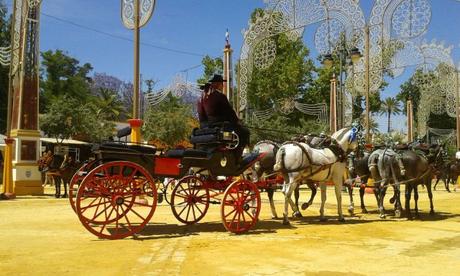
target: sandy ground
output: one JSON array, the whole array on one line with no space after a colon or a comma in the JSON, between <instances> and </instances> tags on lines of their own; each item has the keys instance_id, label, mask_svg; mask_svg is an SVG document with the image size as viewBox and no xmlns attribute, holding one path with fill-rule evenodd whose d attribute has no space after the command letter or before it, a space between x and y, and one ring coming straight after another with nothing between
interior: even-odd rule
<instances>
[{"instance_id":1,"label":"sandy ground","mask_svg":"<svg viewBox=\"0 0 460 276\"><path fill-rule=\"evenodd\" d=\"M329 188L327 214L330 218L328 222L320 223L318 217L320 197L316 198L314 204L304 212L304 218L292 221L291 226L283 226L280 220L272 220L265 193L262 193L263 203L260 220L253 231L243 235L236 235L226 232L220 221L218 205L212 205L201 223L190 226L178 224L172 214L169 206L162 204L157 210L151 222L137 239L130 238L112 241L100 240L83 228L66 199L55 199L50 196L34 197L23 197L10 201L0 201L0 275L166 275L299 275L416 275L460 275L460 192L448 193L442 189L434 193L436 216L430 216L426 190L420 190L419 207L421 211L421 219L412 221L390 217L382 221L377 215L375 201L372 195L365 195L371 214L362 214L358 208L355 217L347 216L344 224L336 220L336 202L333 189ZM281 214L282 196L277 193L277 212ZM344 193L344 212L349 201ZM306 189L301 195L304 199L310 194ZM49 195L55 192L47 188Z\"/></svg>"}]
</instances>

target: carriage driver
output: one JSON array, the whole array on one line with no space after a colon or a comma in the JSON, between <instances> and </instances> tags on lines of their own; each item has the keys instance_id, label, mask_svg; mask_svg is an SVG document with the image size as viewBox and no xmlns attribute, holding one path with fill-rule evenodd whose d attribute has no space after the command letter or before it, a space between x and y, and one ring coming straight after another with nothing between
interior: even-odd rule
<instances>
[{"instance_id":1,"label":"carriage driver","mask_svg":"<svg viewBox=\"0 0 460 276\"><path fill-rule=\"evenodd\" d=\"M222 75L214 74L209 80L207 84L203 87L203 91L201 97L198 101L197 106L200 124L200 127L206 127L216 123L229 122L231 127L239 135L239 143L235 151L236 159L240 162L244 148L249 142L249 130L242 125L236 113L230 104L226 96L222 92L224 79L223 79Z\"/></svg>"}]
</instances>

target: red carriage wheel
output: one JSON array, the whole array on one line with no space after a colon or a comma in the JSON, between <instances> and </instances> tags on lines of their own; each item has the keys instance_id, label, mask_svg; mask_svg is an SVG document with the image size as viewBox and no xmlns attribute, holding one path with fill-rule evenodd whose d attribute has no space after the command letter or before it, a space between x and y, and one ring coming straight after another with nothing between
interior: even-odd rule
<instances>
[{"instance_id":1,"label":"red carriage wheel","mask_svg":"<svg viewBox=\"0 0 460 276\"><path fill-rule=\"evenodd\" d=\"M94 165L98 164L98 160L94 160L94 161L89 162L82 165L75 173L71 179L69 183L69 199L71 206L74 211L76 211L75 200L76 194L81 182L89 171L96 167Z\"/></svg>"},{"instance_id":2,"label":"red carriage wheel","mask_svg":"<svg viewBox=\"0 0 460 276\"><path fill-rule=\"evenodd\" d=\"M77 193L76 200L76 211L81 222L87 230L101 238L114 239L119 239L127 237L140 232L150 220L154 213L157 203L157 192L154 180L148 172L143 167L132 162L124 161L116 161L103 164L90 171L83 180Z\"/></svg>"},{"instance_id":3,"label":"red carriage wheel","mask_svg":"<svg viewBox=\"0 0 460 276\"><path fill-rule=\"evenodd\" d=\"M255 184L246 180L238 180L227 187L224 193L223 199L221 203L221 214L224 227L229 231L235 233L242 233L247 231L255 225L258 219L261 207L261 202L259 190Z\"/></svg>"},{"instance_id":4,"label":"red carriage wheel","mask_svg":"<svg viewBox=\"0 0 460 276\"><path fill-rule=\"evenodd\" d=\"M177 220L185 224L194 224L201 220L205 215L209 207L209 201L210 197L208 188L205 189L201 180L194 176L187 176L178 181L173 190L171 197L171 207L173 214Z\"/></svg>"}]
</instances>

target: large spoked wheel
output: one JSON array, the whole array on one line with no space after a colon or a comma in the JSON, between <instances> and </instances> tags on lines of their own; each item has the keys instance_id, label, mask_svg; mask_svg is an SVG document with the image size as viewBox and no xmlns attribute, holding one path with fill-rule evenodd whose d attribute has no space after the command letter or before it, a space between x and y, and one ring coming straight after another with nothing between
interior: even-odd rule
<instances>
[{"instance_id":1,"label":"large spoked wheel","mask_svg":"<svg viewBox=\"0 0 460 276\"><path fill-rule=\"evenodd\" d=\"M132 162L124 161L116 161L103 164L92 170L88 174L83 180L77 193L76 200L76 211L81 222L85 228L95 235L101 238L112 239L121 239L135 234L141 231L150 220L154 213L157 203L157 192L154 180L151 176L143 167Z\"/></svg>"},{"instance_id":2,"label":"large spoked wheel","mask_svg":"<svg viewBox=\"0 0 460 276\"><path fill-rule=\"evenodd\" d=\"M246 232L254 226L257 222L261 207L260 193L256 185L246 180L239 180L228 186L224 193L223 199L221 203L221 210L222 222L225 228L229 231L237 234Z\"/></svg>"},{"instance_id":3,"label":"large spoked wheel","mask_svg":"<svg viewBox=\"0 0 460 276\"><path fill-rule=\"evenodd\" d=\"M201 180L194 176L187 176L178 181L173 190L171 198L171 207L173 214L177 220L185 224L194 224L201 220L205 215L209 207L209 201L210 197L208 188L205 189Z\"/></svg>"},{"instance_id":4,"label":"large spoked wheel","mask_svg":"<svg viewBox=\"0 0 460 276\"><path fill-rule=\"evenodd\" d=\"M75 213L76 212L76 208L75 199L78 189L82 181L89 171L96 167L99 163L100 160L96 160L89 162L82 165L75 173L72 177L69 183L69 198L70 204Z\"/></svg>"}]
</instances>

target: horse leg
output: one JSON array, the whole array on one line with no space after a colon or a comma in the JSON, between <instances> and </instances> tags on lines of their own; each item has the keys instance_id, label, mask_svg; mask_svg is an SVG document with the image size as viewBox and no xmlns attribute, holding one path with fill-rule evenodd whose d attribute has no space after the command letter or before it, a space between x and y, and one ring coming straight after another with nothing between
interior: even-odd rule
<instances>
[{"instance_id":1,"label":"horse leg","mask_svg":"<svg viewBox=\"0 0 460 276\"><path fill-rule=\"evenodd\" d=\"M365 189L365 185L361 185L359 191L360 197L361 209L362 213L368 213L368 212L365 206L364 199Z\"/></svg>"},{"instance_id":2,"label":"horse leg","mask_svg":"<svg viewBox=\"0 0 460 276\"><path fill-rule=\"evenodd\" d=\"M354 209L353 192L353 186L351 181L349 184L343 184L347 187L350 200L350 203L348 209L349 214L352 216L354 215Z\"/></svg>"},{"instance_id":3,"label":"horse leg","mask_svg":"<svg viewBox=\"0 0 460 276\"><path fill-rule=\"evenodd\" d=\"M285 195L285 200L283 218L283 224L285 225L289 225L290 223L288 217L288 205L291 205L291 208L295 208L294 202L293 202L291 198L292 194L295 189L297 185L298 184L294 181L291 182L287 184L287 189Z\"/></svg>"},{"instance_id":4,"label":"horse leg","mask_svg":"<svg viewBox=\"0 0 460 276\"><path fill-rule=\"evenodd\" d=\"M309 201L302 204L301 208L303 209L301 210L306 210L312 203L315 197L317 192L317 188L316 184L310 181L307 181L307 184L311 191L311 195Z\"/></svg>"},{"instance_id":5,"label":"horse leg","mask_svg":"<svg viewBox=\"0 0 460 276\"><path fill-rule=\"evenodd\" d=\"M446 190L450 193L451 192L449 188L449 182L448 178L446 179L445 177L444 182ZM435 190L436 184L437 184L437 182L433 188L433 190Z\"/></svg>"},{"instance_id":6,"label":"horse leg","mask_svg":"<svg viewBox=\"0 0 460 276\"><path fill-rule=\"evenodd\" d=\"M58 198L60 197L60 184L61 186L60 180L58 176L52 176L53 181L55 186L55 197Z\"/></svg>"},{"instance_id":7,"label":"horse leg","mask_svg":"<svg viewBox=\"0 0 460 276\"><path fill-rule=\"evenodd\" d=\"M326 189L327 188L325 183L324 182L320 184L321 198L320 215L320 221L327 221L327 219L324 215L324 209L325 203L327 198Z\"/></svg>"},{"instance_id":8,"label":"horse leg","mask_svg":"<svg viewBox=\"0 0 460 276\"><path fill-rule=\"evenodd\" d=\"M266 189L269 201L270 202L270 206L272 214L272 219L274 219L278 218L277 215L275 206L273 198L274 193L274 189L271 187L270 187Z\"/></svg>"},{"instance_id":9,"label":"horse leg","mask_svg":"<svg viewBox=\"0 0 460 276\"><path fill-rule=\"evenodd\" d=\"M437 178L435 185L433 187L434 192L436 190L436 186L437 186L440 180L440 178ZM447 190L447 187L446 188Z\"/></svg>"},{"instance_id":10,"label":"horse leg","mask_svg":"<svg viewBox=\"0 0 460 276\"><path fill-rule=\"evenodd\" d=\"M428 196L430 200L430 215L434 215L435 214L433 200L433 196L431 186L431 184L428 180L426 186L427 186Z\"/></svg>"},{"instance_id":11,"label":"horse leg","mask_svg":"<svg viewBox=\"0 0 460 276\"><path fill-rule=\"evenodd\" d=\"M386 217L385 213L384 204L384 199L386 191L387 188L385 187L386 183L386 181L382 182L381 181L381 186L379 189L378 207L380 214L380 218L384 218Z\"/></svg>"},{"instance_id":12,"label":"horse leg","mask_svg":"<svg viewBox=\"0 0 460 276\"><path fill-rule=\"evenodd\" d=\"M410 199L411 197L412 187L411 183L406 183L405 192L405 202L406 216L410 221L412 218L412 216L410 208Z\"/></svg>"},{"instance_id":13,"label":"horse leg","mask_svg":"<svg viewBox=\"0 0 460 276\"><path fill-rule=\"evenodd\" d=\"M415 209L415 218L420 218L418 208L418 200L419 196L418 191L418 186L416 183L413 188L414 193Z\"/></svg>"},{"instance_id":14,"label":"horse leg","mask_svg":"<svg viewBox=\"0 0 460 276\"><path fill-rule=\"evenodd\" d=\"M64 195L61 197L66 198L68 197L67 189L67 185L68 181L67 182L65 177L62 177L62 181L64 186Z\"/></svg>"},{"instance_id":15,"label":"horse leg","mask_svg":"<svg viewBox=\"0 0 460 276\"><path fill-rule=\"evenodd\" d=\"M303 216L302 215L299 210L299 204L300 190L299 192L300 185L298 185L294 191L295 202L296 210L293 210L293 217L299 218Z\"/></svg>"},{"instance_id":16,"label":"horse leg","mask_svg":"<svg viewBox=\"0 0 460 276\"><path fill-rule=\"evenodd\" d=\"M342 175L338 176L333 178L335 188L335 192L337 203L338 217L339 215L338 220L342 222L345 221L342 211L342 195L343 177Z\"/></svg>"}]
</instances>

